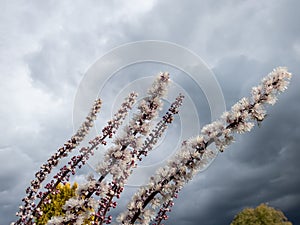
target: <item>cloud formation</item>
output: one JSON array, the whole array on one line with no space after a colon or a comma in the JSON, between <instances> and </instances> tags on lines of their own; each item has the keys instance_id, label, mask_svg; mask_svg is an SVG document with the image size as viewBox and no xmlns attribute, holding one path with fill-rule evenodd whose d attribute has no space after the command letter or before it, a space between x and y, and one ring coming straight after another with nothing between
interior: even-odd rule
<instances>
[{"instance_id":1,"label":"cloud formation","mask_svg":"<svg viewBox=\"0 0 300 225\"><path fill-rule=\"evenodd\" d=\"M119 45L133 41L152 39L174 42L190 49L203 58L215 73L222 88L228 108L243 96L248 96L251 87L257 84L261 78L277 66L287 66L294 75L289 90L280 96L277 104L268 109L269 115L260 127L256 127L251 133L237 137L237 141L227 150L218 156L214 163L183 189L166 224L186 224L221 225L229 224L235 214L246 206L255 206L263 202L282 209L294 224L300 223L298 211L300 204L300 180L297 172L299 168L300 121L299 88L300 39L299 1L266 1L260 2L231 0L225 2L205 1L151 1L143 2L134 0L121 3L117 1L91 1L40 2L36 1L27 2L4 1L0 3L2 10L0 17L0 124L2 132L0 138L0 224L7 224L16 219L14 215L30 179L43 161L72 134L72 110L74 97L79 84L89 66L107 51ZM209 121L209 116L206 110L201 121ZM155 69L147 68L143 73L149 75Z\"/></svg>"}]
</instances>

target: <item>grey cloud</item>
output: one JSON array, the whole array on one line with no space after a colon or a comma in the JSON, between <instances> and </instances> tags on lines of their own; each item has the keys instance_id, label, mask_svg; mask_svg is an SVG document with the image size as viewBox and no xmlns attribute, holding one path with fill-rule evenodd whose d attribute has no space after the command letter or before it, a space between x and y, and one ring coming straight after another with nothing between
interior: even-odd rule
<instances>
[{"instance_id":1,"label":"grey cloud","mask_svg":"<svg viewBox=\"0 0 300 225\"><path fill-rule=\"evenodd\" d=\"M276 207L283 209L287 216L296 224L300 221L298 210L300 204L299 189L300 182L297 175L299 155L299 103L298 79L300 55L297 45L299 45L299 17L297 12L299 1L285 1L244 2L236 1L216 2L208 1L172 1L154 2L153 6L137 10L127 4L120 6L118 2L96 4L94 1L56 3L52 2L17 4L1 3L6 10L0 15L1 55L0 71L3 78L7 78L12 74L25 73L31 80L32 88L53 97L44 101L48 104L48 111L35 114L27 121L20 115L28 115L25 109L30 107L43 108L33 102L36 98L29 100L26 107L20 107L18 88L22 88L21 84L16 85L9 101L0 102L17 112L17 116L1 107L1 124L5 131L1 138L1 146L11 145L14 154L10 154L6 149L0 149L1 171L0 175L1 191L0 224L7 224L15 218L14 214L28 184L38 167L71 133L72 102L79 82L89 65L97 58L112 48L130 41L153 39L175 42L191 49L205 59L212 67L223 90L228 108L241 97L249 95L250 88L274 67L281 65L287 66L295 75L288 91L279 97L279 102L274 106L268 108L269 115L260 128L255 128L252 133L237 137L237 142L217 158L211 166L199 175L182 190L166 224L186 224L221 225L229 224L235 213L247 206L255 206L262 202L268 202ZM33 128L36 126L42 128L39 132L31 133L29 129L20 134L12 126L21 125ZM0 91L2 98L6 96L12 81L3 79ZM190 89L194 99L199 92L188 82L184 88ZM150 75L157 72L155 68L146 65L143 72ZM209 113L206 109L201 115L205 123L209 121ZM125 196L124 205L134 190L130 189ZM199 105L208 105L202 95ZM86 169L79 173L83 175L92 169ZM139 66L136 71L143 70ZM33 92L32 97L39 92Z\"/></svg>"}]
</instances>

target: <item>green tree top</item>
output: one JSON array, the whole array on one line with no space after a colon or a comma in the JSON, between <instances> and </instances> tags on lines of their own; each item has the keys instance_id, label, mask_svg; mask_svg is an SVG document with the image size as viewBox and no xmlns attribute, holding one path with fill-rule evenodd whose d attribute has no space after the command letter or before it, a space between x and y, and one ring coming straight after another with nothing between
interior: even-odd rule
<instances>
[{"instance_id":1,"label":"green tree top","mask_svg":"<svg viewBox=\"0 0 300 225\"><path fill-rule=\"evenodd\" d=\"M230 225L292 225L285 216L282 211L273 208L263 203L260 205L253 209L254 208L246 208L236 215L234 219Z\"/></svg>"}]
</instances>

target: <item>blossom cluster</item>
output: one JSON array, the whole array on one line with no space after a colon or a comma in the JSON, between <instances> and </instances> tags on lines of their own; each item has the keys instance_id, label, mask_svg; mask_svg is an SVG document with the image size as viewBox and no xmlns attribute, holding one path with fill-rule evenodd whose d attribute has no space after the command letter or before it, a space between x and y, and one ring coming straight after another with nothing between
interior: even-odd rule
<instances>
[{"instance_id":1,"label":"blossom cluster","mask_svg":"<svg viewBox=\"0 0 300 225\"><path fill-rule=\"evenodd\" d=\"M40 189L42 180L40 180L39 186L37 186L35 190L36 196L32 196L24 198L24 200L27 200L27 205L30 199L31 200L30 209L24 210L27 206L20 206L20 210L22 210L22 217L18 220L16 224L22 223L22 224L26 223L26 218L29 218L28 223L29 225L31 222L33 217L39 217L42 213L40 209L41 204L47 203L47 196L51 193L57 192L57 187L59 183L69 181L70 173L75 174L76 165L80 169L82 165L84 165L89 156L93 154L93 150L96 149L99 144L106 144L105 140L107 137L111 138L113 134L115 134L117 130L134 104L137 96L137 94L132 91L122 104L121 107L111 120L107 123L108 125L102 129L102 136L97 136L88 143L91 144L87 147L82 147L80 150L80 154L72 157L70 161L66 165L62 166L57 174L53 178L50 182L45 185L47 192L37 191ZM78 140L76 143L70 144L65 144L65 148L68 149L72 146L72 151L84 138L84 137L92 126L93 122L96 118L96 114L100 108L101 101L97 100L94 105L85 122L81 126L71 140ZM65 158L70 151L62 152L61 149L58 151L63 153ZM37 204L33 202L36 198L40 198L40 200ZM56 158L57 153L55 153L53 158ZM48 160L47 163L52 162L52 160ZM20 212L16 214L20 216ZM52 167L57 165L51 165ZM42 167L44 168L45 163ZM50 173L51 171L46 170ZM41 171L38 172L40 175ZM70 143L70 141L66 142Z\"/></svg>"},{"instance_id":2,"label":"blossom cluster","mask_svg":"<svg viewBox=\"0 0 300 225\"><path fill-rule=\"evenodd\" d=\"M261 122L265 117L266 113L264 108L264 104L274 104L276 100L276 94L282 92L287 88L291 75L285 68L279 67L273 71L263 79L261 84L253 88L251 98L243 98L234 105L232 107L230 111L224 113L219 120L203 127L200 135L183 142L180 150L168 163L165 167L159 169L155 176L151 177L148 185L142 188L134 195L125 212L119 215L118 221L123 224L133 224L137 222L141 224L148 224L154 217L157 208L161 207L156 218L157 222L167 218L166 213L166 202L171 202L174 197L184 184L191 180L195 174L210 163L218 151L207 148L214 142L218 150L222 152L233 140L234 133L243 133L251 130L254 125L254 121ZM151 208L146 206L150 204Z\"/></svg>"},{"instance_id":3,"label":"blossom cluster","mask_svg":"<svg viewBox=\"0 0 300 225\"><path fill-rule=\"evenodd\" d=\"M143 138L150 132L151 121L157 117L158 113L162 106L161 98L167 93L167 86L169 83L169 73L160 73L157 77L152 86L148 91L148 96L142 100L139 104L137 113L135 113L129 124L125 126L121 135L114 139L114 145L108 149L104 156L104 160L97 166L96 170L101 176L96 182L93 180L83 185L87 188L82 187L79 196L77 197L78 203L83 208L93 194L102 195L102 197L99 201L100 208L95 216L103 222L106 219L101 214L106 213L106 209L107 207L117 203L111 201L114 196L119 196L122 191L124 184L130 175L131 173L131 168L135 166L137 149L141 147ZM107 174L111 174L113 181L111 184L103 181ZM70 208L69 211L73 211L75 209ZM85 201L80 201L83 197ZM107 189L107 193L103 191ZM171 107L174 108L175 104ZM79 215L81 213L77 211Z\"/></svg>"},{"instance_id":4,"label":"blossom cluster","mask_svg":"<svg viewBox=\"0 0 300 225\"><path fill-rule=\"evenodd\" d=\"M135 113L133 117L129 123L129 125L125 126L123 134L119 135L114 141L114 145L105 153L104 160L97 167L97 172L104 176L108 173L110 173L114 176L119 176L119 172L116 171L120 165L116 164L116 161L123 162L119 164L124 164L130 163L131 157L131 151L124 151L129 148L133 149L133 151L141 146L142 142L142 138L148 134L151 125L151 121L157 117L158 113L162 106L161 98L166 94L167 90L167 86L169 82L169 73L161 73L155 81L152 86L148 91L148 96L142 100L139 104L138 109L138 113Z\"/></svg>"},{"instance_id":5,"label":"blossom cluster","mask_svg":"<svg viewBox=\"0 0 300 225\"><path fill-rule=\"evenodd\" d=\"M155 145L159 139L163 134L167 127L167 125L173 121L173 116L178 113L178 108L181 106L184 96L180 94L171 105L167 112L162 118L156 125L144 142L141 148L131 151L131 161L136 161L136 159L142 160L142 156L147 156L147 153L152 150ZM111 222L111 216L106 217L106 213L110 210L111 207L115 208L117 203L112 199L115 197L120 198L120 195L124 188L124 185L129 177L132 171L132 169L135 165L132 163L128 163L124 169L127 175L119 178L113 177L114 180L110 183L107 191L102 193L102 197L101 196L100 202L100 206L97 211L95 215L95 221L101 224L104 222L109 223ZM105 196L103 196L103 193L105 193Z\"/></svg>"},{"instance_id":6,"label":"blossom cluster","mask_svg":"<svg viewBox=\"0 0 300 225\"><path fill-rule=\"evenodd\" d=\"M48 195L49 193L53 192L59 183L61 182L63 183L69 180L71 174L75 176L76 169L80 169L86 162L94 153L94 149L98 149L98 145L103 144L101 145L106 145L105 138L112 138L113 135L122 123L126 116L127 116L128 112L132 107L136 100L137 94L133 92L125 99L118 111L111 120L107 122L108 125L102 129L102 135L97 135L96 137L89 141L89 146L80 148L78 155L72 157L70 161L67 164L60 168L59 172L55 175L53 180L44 187L48 190L44 193L40 192L40 197L41 199L38 207Z\"/></svg>"}]
</instances>

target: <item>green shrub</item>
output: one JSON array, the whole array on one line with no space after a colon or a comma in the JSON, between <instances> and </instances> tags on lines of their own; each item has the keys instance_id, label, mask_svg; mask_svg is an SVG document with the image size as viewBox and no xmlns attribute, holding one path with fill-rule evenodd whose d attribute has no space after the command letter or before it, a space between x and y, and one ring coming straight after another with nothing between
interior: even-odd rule
<instances>
[{"instance_id":1,"label":"green shrub","mask_svg":"<svg viewBox=\"0 0 300 225\"><path fill-rule=\"evenodd\" d=\"M253 209L254 208L246 208L236 215L234 219L231 224L232 225L292 225L285 216L282 211L273 208L263 203L264 204L261 204L257 207Z\"/></svg>"}]
</instances>

